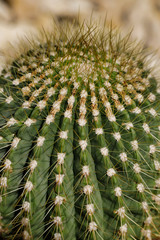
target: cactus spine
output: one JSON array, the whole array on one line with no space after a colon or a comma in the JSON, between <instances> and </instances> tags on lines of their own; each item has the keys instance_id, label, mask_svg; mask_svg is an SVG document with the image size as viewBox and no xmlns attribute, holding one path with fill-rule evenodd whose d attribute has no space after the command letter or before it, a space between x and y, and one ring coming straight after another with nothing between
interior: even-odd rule
<instances>
[{"instance_id":1,"label":"cactus spine","mask_svg":"<svg viewBox=\"0 0 160 240\"><path fill-rule=\"evenodd\" d=\"M126 38L122 39L110 29L106 32L94 27L86 27L82 25L70 35L59 29L59 35L53 35L46 39L46 43L38 44L12 62L11 66L5 69L0 76L0 155L1 165L0 178L0 211L1 215L0 224L1 239L45 239L66 240L91 239L95 240L126 239L153 239L160 234L160 132L160 89L155 79L152 75L152 70L148 68L143 54L139 52Z\"/></svg>"}]
</instances>

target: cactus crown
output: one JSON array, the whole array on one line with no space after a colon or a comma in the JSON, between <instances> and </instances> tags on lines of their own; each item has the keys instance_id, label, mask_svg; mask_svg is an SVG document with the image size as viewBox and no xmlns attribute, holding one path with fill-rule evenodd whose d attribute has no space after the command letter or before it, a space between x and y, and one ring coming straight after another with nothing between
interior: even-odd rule
<instances>
[{"instance_id":1,"label":"cactus crown","mask_svg":"<svg viewBox=\"0 0 160 240\"><path fill-rule=\"evenodd\" d=\"M62 240L91 239L95 240L126 239L151 239L155 236L159 236L158 224L160 217L160 111L160 90L151 70L146 66L144 55L128 41L128 37L122 38L110 28L106 32L94 26L81 25L77 28L72 28L69 33L61 30L55 35L46 36L46 43L38 44L12 62L11 66L3 71L0 77L0 157L1 161L0 182L1 195L0 200L0 233L2 239L49 239Z\"/></svg>"}]
</instances>

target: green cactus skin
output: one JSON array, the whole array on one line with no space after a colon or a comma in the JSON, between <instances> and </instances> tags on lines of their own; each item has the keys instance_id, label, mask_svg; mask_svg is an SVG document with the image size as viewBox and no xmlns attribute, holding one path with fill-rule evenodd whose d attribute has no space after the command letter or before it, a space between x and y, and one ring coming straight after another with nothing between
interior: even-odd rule
<instances>
[{"instance_id":1,"label":"green cactus skin","mask_svg":"<svg viewBox=\"0 0 160 240\"><path fill-rule=\"evenodd\" d=\"M160 88L151 70L147 65L144 55L125 38L121 38L109 29L107 33L99 28L89 27L82 25L70 35L60 28L59 35L50 35L50 40L35 46L29 51L21 55L7 68L3 71L0 77L0 188L0 214L0 229L1 239L24 239L85 240L89 239L98 240L133 240L150 240L160 236L160 97Z\"/></svg>"}]
</instances>

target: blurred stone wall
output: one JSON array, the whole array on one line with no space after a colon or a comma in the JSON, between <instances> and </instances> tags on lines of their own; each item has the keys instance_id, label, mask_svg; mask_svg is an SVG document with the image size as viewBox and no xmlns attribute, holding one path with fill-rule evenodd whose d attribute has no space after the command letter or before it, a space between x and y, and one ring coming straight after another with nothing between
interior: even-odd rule
<instances>
[{"instance_id":1,"label":"blurred stone wall","mask_svg":"<svg viewBox=\"0 0 160 240\"><path fill-rule=\"evenodd\" d=\"M106 13L108 20L112 19L113 24L120 26L121 30L126 33L133 28L132 37L143 41L145 46L149 47L154 50L157 50L157 56L160 57L160 0L4 0L0 0L0 51L4 48L7 48L8 54L11 49L10 42L13 46L17 39L19 39L23 36L27 37L27 36L31 35L37 31L37 27L44 26L44 28L50 28L53 16L59 21L66 19L72 19L77 18L79 11L82 19L90 18L91 13L93 12L93 17L97 19L105 17Z\"/></svg>"}]
</instances>

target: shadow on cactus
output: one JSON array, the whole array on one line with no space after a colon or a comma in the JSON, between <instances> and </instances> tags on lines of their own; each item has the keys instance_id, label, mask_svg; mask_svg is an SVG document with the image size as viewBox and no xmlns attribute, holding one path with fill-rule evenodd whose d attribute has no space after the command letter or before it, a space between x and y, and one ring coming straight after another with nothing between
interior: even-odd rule
<instances>
[{"instance_id":1,"label":"shadow on cactus","mask_svg":"<svg viewBox=\"0 0 160 240\"><path fill-rule=\"evenodd\" d=\"M1 239L24 239L85 240L89 239L98 240L144 240L150 240L159 237L160 233L160 115L160 89L152 71L147 62L146 56L138 45L131 43L128 36L123 38L114 30L110 27L102 29L94 25L88 27L86 23L78 26L57 27L54 34L46 34L41 43L31 43L28 50L17 57L10 66L3 70L0 79L0 157L1 161L0 176L0 187L1 191L0 202L0 229Z\"/></svg>"}]
</instances>

